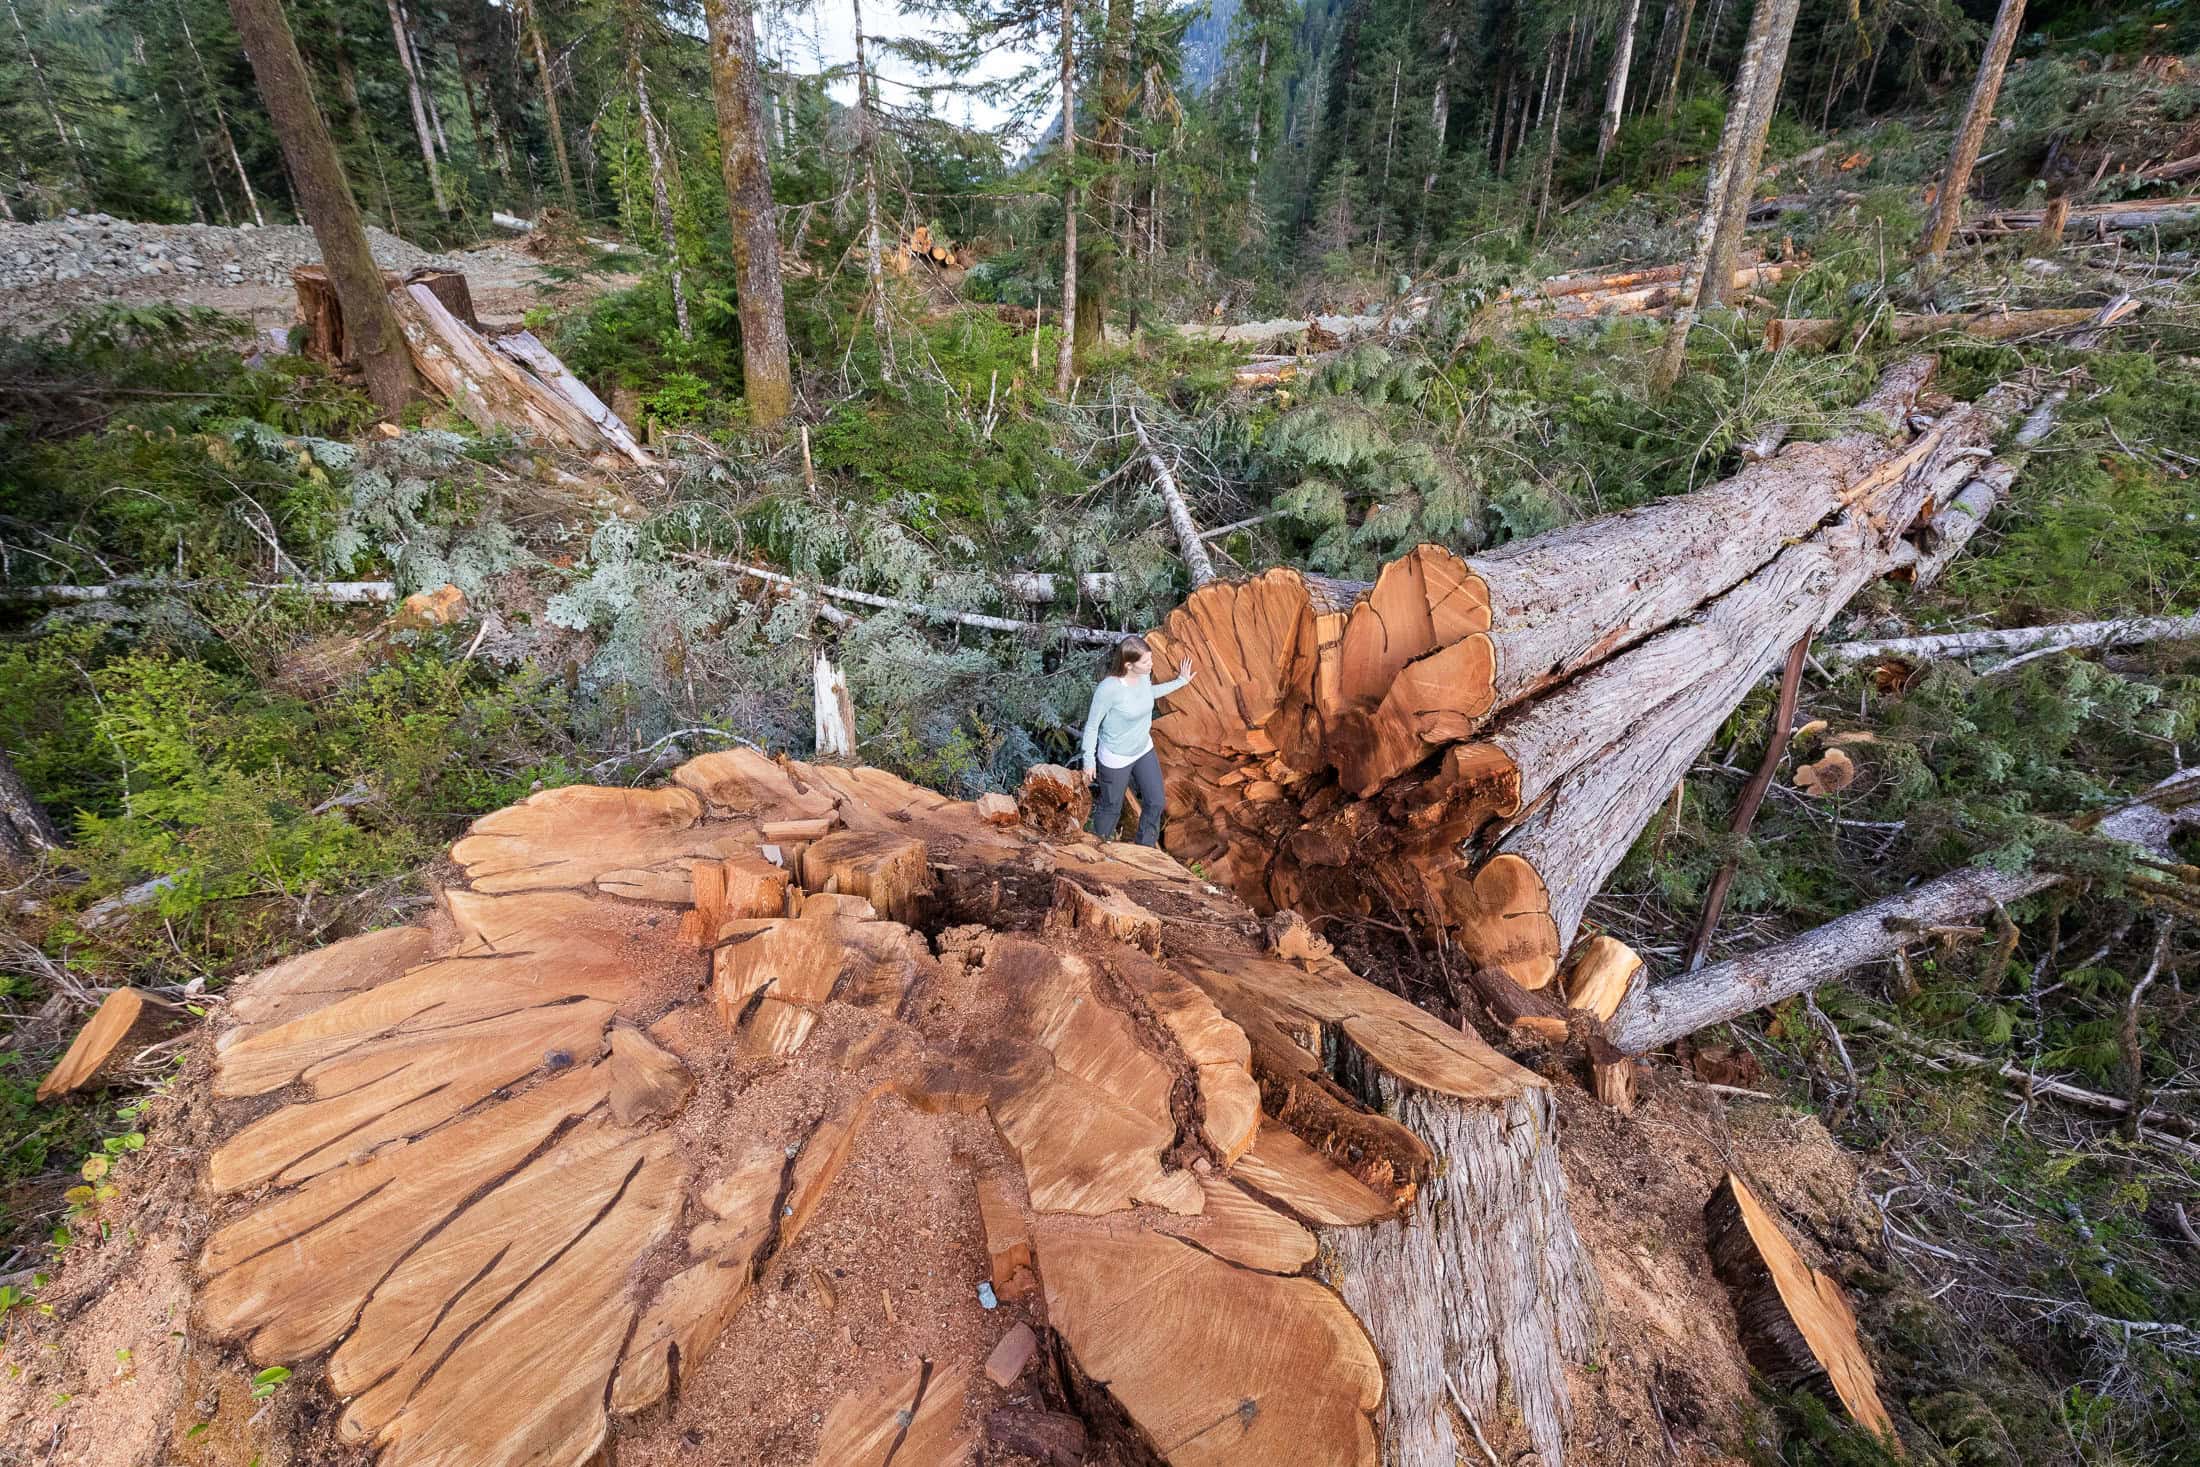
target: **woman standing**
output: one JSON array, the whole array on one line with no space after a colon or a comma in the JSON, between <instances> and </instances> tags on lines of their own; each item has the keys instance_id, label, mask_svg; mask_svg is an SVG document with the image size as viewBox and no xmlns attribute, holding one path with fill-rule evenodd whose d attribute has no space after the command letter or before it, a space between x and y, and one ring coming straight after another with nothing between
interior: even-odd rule
<instances>
[{"instance_id":1,"label":"woman standing","mask_svg":"<svg viewBox=\"0 0 2200 1467\"><path fill-rule=\"evenodd\" d=\"M1150 647L1135 635L1118 643L1109 656L1109 674L1096 685L1083 731L1083 769L1088 782L1097 777L1100 787L1093 814L1093 831L1103 840L1114 840L1127 787L1135 781L1140 804L1137 844L1158 846L1164 802L1163 776L1150 734L1155 701L1191 682L1194 668L1188 659L1181 662L1176 679L1155 686L1151 680L1153 661Z\"/></svg>"}]
</instances>

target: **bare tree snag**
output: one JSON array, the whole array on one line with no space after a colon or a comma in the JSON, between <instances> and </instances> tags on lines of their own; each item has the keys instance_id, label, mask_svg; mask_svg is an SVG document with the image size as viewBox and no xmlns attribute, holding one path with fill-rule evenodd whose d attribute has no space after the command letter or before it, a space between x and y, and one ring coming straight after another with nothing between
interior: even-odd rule
<instances>
[{"instance_id":1,"label":"bare tree snag","mask_svg":"<svg viewBox=\"0 0 2200 1467\"><path fill-rule=\"evenodd\" d=\"M386 0L396 54L406 81L416 136L422 155L434 204L439 214L449 216L450 206L446 197L422 92L421 70L416 64L410 40L397 0Z\"/></svg>"},{"instance_id":2,"label":"bare tree snag","mask_svg":"<svg viewBox=\"0 0 2200 1467\"><path fill-rule=\"evenodd\" d=\"M37 1088L36 1097L41 1103L104 1083L127 1058L186 1021L183 1007L132 987L113 989L76 1036L61 1059Z\"/></svg>"},{"instance_id":3,"label":"bare tree snag","mask_svg":"<svg viewBox=\"0 0 2200 1467\"><path fill-rule=\"evenodd\" d=\"M1625 101L1641 0L1628 0L1618 32L1599 131L1596 158L1600 170L1616 137Z\"/></svg>"},{"instance_id":4,"label":"bare tree snag","mask_svg":"<svg viewBox=\"0 0 2200 1467\"><path fill-rule=\"evenodd\" d=\"M1632 992L1607 1028L1612 1043L1630 1054L1646 1053L1694 1032L1813 989L1865 964L1885 960L1914 941L1920 927L1957 923L2063 882L2065 875L2050 871L2003 872L1983 866L1960 870L1868 906L1798 936L1666 982L1643 985ZM2200 771L2187 771L2157 785L2146 798L2106 814L2090 832L2099 839L2129 843L2151 852L2165 849L2173 811L2187 816L2200 792Z\"/></svg>"},{"instance_id":5,"label":"bare tree snag","mask_svg":"<svg viewBox=\"0 0 2200 1467\"><path fill-rule=\"evenodd\" d=\"M1050 1339L1078 1412L1045 1438L1183 1463L1439 1467L1425 1415L1460 1389L1491 1422L1514 1400L1551 1461L1563 1444L1565 1365L1582 1359L1599 1289L1568 1221L1545 1083L1303 941L1281 960L1243 908L1157 851L1033 833L871 769L794 764L738 749L691 760L662 790L555 788L474 824L430 922L348 940L239 982L215 1061L209 1185L224 1207L199 1257L196 1318L259 1365L323 1360L340 1440L389 1466L578 1462L668 1414L676 1432L691 1383L751 1424L713 1437L730 1460L945 1461L1007 1399L969 1280L991 1278ZM883 1335L804 1362L831 1409L795 1416L748 1362L849 1299L880 1294L925 1318L967 1311L969 1345L914 1361ZM943 1168L881 1244L820 1272L816 1240L863 1226L866 1176L927 1163ZM775 884L771 833L796 824L814 831Z\"/></svg>"},{"instance_id":6,"label":"bare tree snag","mask_svg":"<svg viewBox=\"0 0 2200 1467\"><path fill-rule=\"evenodd\" d=\"M347 331L371 396L385 414L393 417L417 394L419 384L339 157L312 91L311 82L279 0L230 0L231 13L283 152L301 211L313 229L321 257L347 320Z\"/></svg>"},{"instance_id":7,"label":"bare tree snag","mask_svg":"<svg viewBox=\"0 0 2200 1467\"><path fill-rule=\"evenodd\" d=\"M1929 260L1945 252L1961 219L1963 204L2025 10L2025 0L2001 0L1993 27L1937 193L1934 212L1920 254Z\"/></svg>"},{"instance_id":8,"label":"bare tree snag","mask_svg":"<svg viewBox=\"0 0 2200 1467\"><path fill-rule=\"evenodd\" d=\"M1713 732L1760 677L1868 582L1916 556L1905 536L1950 477L1960 477L2027 401L2019 388L1952 410L1914 436L1906 424L1931 362L1920 358L1897 367L1858 411L1855 431L1795 446L1702 491L1557 531L1467 561L1427 545L1386 566L1373 583L1343 583L1284 569L1200 589L1152 636L1159 661L1191 657L1201 674L1154 723L1170 785L1169 850L1203 866L1257 909L1411 918L1459 947L1468 965L1503 969L1528 989L1552 981L1590 898Z\"/></svg>"},{"instance_id":9,"label":"bare tree snag","mask_svg":"<svg viewBox=\"0 0 2200 1467\"><path fill-rule=\"evenodd\" d=\"M1875 1374L1857 1332L1856 1319L1837 1283L1805 1262L1772 1215L1739 1177L1730 1172L1705 1207L1705 1222L1716 1272L1734 1295L1746 1349L1757 1370L1779 1388L1808 1386L1834 1396L1854 1420L1899 1450L1899 1440L1877 1392Z\"/></svg>"}]
</instances>

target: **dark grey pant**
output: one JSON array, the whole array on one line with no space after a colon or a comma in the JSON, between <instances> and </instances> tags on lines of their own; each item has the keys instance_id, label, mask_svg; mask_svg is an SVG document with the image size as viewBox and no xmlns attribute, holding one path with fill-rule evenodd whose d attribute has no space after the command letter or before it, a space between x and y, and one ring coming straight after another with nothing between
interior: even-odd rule
<instances>
[{"instance_id":1,"label":"dark grey pant","mask_svg":"<svg viewBox=\"0 0 2200 1467\"><path fill-rule=\"evenodd\" d=\"M1140 815L1136 843L1145 846L1158 846L1164 803L1163 775L1156 751L1149 749L1137 762L1121 768L1111 768L1102 763L1097 770L1099 791L1093 813L1093 831L1101 840L1113 840L1120 820L1127 788L1135 780L1140 807Z\"/></svg>"}]
</instances>

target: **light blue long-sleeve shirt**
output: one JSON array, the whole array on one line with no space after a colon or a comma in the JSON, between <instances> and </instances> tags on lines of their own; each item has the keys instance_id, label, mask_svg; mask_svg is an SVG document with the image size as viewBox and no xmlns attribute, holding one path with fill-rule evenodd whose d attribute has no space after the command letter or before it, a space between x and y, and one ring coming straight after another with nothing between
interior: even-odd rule
<instances>
[{"instance_id":1,"label":"light blue long-sleeve shirt","mask_svg":"<svg viewBox=\"0 0 2200 1467\"><path fill-rule=\"evenodd\" d=\"M1149 679L1134 683L1112 676L1101 679L1095 688L1083 731L1083 761L1088 768L1096 764L1098 752L1102 749L1124 764L1136 760L1151 747L1150 731L1155 701L1190 682L1187 676L1156 685Z\"/></svg>"}]
</instances>

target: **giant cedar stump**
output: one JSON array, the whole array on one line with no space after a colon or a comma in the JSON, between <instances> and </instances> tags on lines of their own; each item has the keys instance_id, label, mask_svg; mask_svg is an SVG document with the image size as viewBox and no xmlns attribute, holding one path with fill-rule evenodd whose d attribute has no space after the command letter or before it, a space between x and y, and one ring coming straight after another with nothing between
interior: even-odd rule
<instances>
[{"instance_id":1,"label":"giant cedar stump","mask_svg":"<svg viewBox=\"0 0 2200 1467\"><path fill-rule=\"evenodd\" d=\"M787 1364L820 1409L761 1399L772 1461L957 1462L1009 1400L982 1372L988 1350L1019 1315L1048 1341L1046 1410L1078 1412L1097 1456L1203 1464L1449 1464L1448 1362L1484 1423L1521 1403L1522 1430L1554 1465L1563 1446L1566 1368L1582 1360L1597 1288L1567 1217L1544 1082L1303 941L1270 952L1252 915L1159 852L1019 829L873 770L801 766L738 750L690 761L660 790L556 788L478 821L451 853L456 876L423 924L355 937L237 984L212 1086L228 1116L206 1169L217 1221L199 1256L198 1324L260 1365L320 1363L340 1438L391 1464L581 1464L619 1435L671 1428L718 1358L787 1362L785 1300L858 1308L857 1284L803 1262L863 1214L847 1180L929 1149L964 1157L947 1183L958 1222L877 1237L866 1260L912 1310L973 1314L962 1344L909 1354L882 1325ZM979 1316L973 1288L992 1273L1014 1312Z\"/></svg>"}]
</instances>

